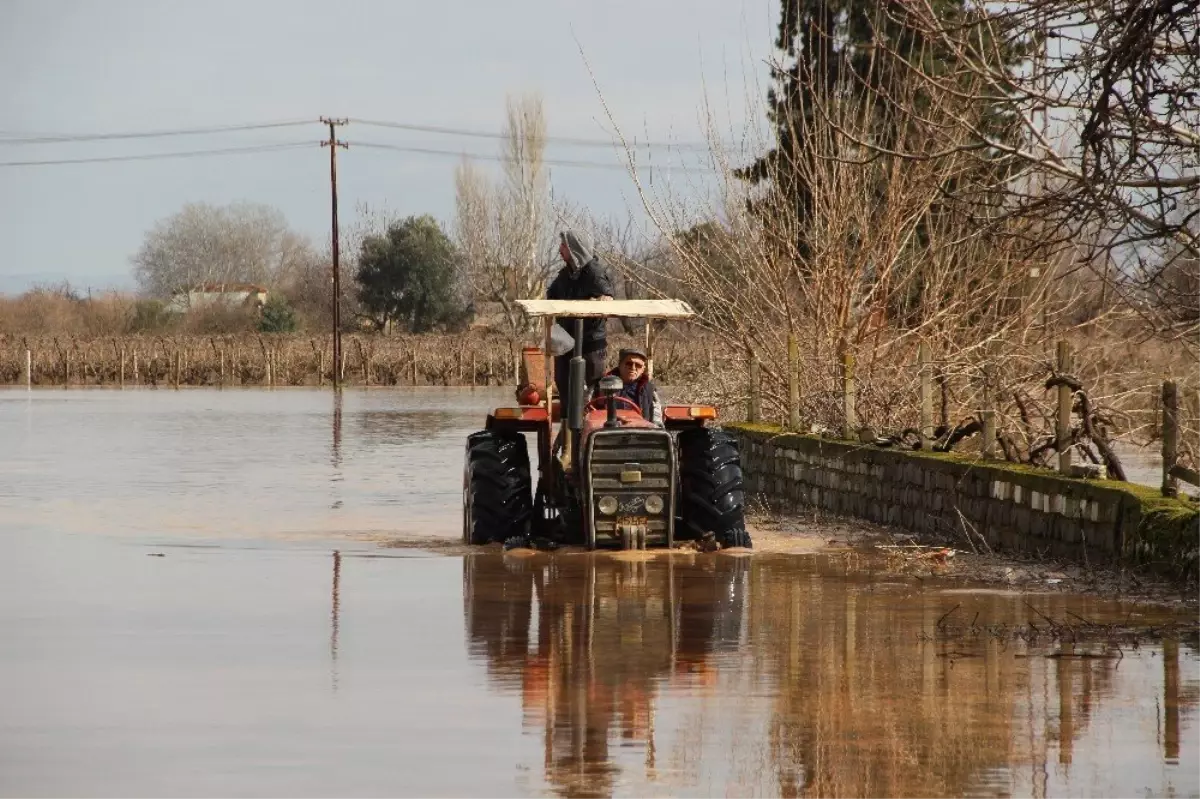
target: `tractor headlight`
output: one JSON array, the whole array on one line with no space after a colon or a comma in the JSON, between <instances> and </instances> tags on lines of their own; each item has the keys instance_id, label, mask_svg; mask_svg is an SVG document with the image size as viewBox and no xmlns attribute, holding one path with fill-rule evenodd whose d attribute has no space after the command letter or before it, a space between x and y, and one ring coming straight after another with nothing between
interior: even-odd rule
<instances>
[{"instance_id":1,"label":"tractor headlight","mask_svg":"<svg viewBox=\"0 0 1200 799\"><path fill-rule=\"evenodd\" d=\"M600 512L605 515L611 515L615 514L618 508L618 502L616 498L611 496L605 496L600 498L597 503L597 507Z\"/></svg>"},{"instance_id":2,"label":"tractor headlight","mask_svg":"<svg viewBox=\"0 0 1200 799\"><path fill-rule=\"evenodd\" d=\"M662 497L657 495L646 496L644 503L644 507L647 513L654 515L661 513L664 507L664 502Z\"/></svg>"}]
</instances>

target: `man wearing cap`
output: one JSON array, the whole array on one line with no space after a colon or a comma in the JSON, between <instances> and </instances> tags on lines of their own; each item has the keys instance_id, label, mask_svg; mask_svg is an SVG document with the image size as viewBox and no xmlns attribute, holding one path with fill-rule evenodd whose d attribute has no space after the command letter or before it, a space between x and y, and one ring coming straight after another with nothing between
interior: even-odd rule
<instances>
[{"instance_id":1,"label":"man wearing cap","mask_svg":"<svg viewBox=\"0 0 1200 799\"><path fill-rule=\"evenodd\" d=\"M662 412L662 404L655 385L648 375L646 353L639 348L627 348L620 351L618 366L607 374L619 376L623 383L623 389L615 395L634 402L640 409L644 418L659 426L663 425ZM599 395L597 391L593 396Z\"/></svg>"},{"instance_id":2,"label":"man wearing cap","mask_svg":"<svg viewBox=\"0 0 1200 799\"><path fill-rule=\"evenodd\" d=\"M614 300L614 287L607 271L593 251L590 239L581 231L568 230L561 233L559 252L565 264L547 290L546 298L550 300ZM607 351L606 318L584 318L583 323L582 355L585 362L585 384L593 388L604 372ZM564 400L563 409L569 408L569 364L574 352L570 352L555 358L555 381L559 394ZM561 317L558 322L570 336L575 337L577 318Z\"/></svg>"}]
</instances>

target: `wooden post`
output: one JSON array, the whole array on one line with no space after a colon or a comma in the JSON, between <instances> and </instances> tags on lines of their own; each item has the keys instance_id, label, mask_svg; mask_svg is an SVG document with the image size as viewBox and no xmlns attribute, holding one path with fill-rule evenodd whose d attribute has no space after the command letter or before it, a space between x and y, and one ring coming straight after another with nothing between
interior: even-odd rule
<instances>
[{"instance_id":1,"label":"wooden post","mask_svg":"<svg viewBox=\"0 0 1200 799\"><path fill-rule=\"evenodd\" d=\"M474 388L477 384L477 377L478 373L477 364L477 356L476 351L472 347L471 356L471 365L470 369L471 379L471 386Z\"/></svg>"},{"instance_id":2,"label":"wooden post","mask_svg":"<svg viewBox=\"0 0 1200 799\"><path fill-rule=\"evenodd\" d=\"M223 349L219 351L219 386L223 388L225 381L225 354Z\"/></svg>"},{"instance_id":3,"label":"wooden post","mask_svg":"<svg viewBox=\"0 0 1200 799\"><path fill-rule=\"evenodd\" d=\"M1178 760L1180 753L1181 726L1180 724L1181 710L1184 710L1183 718L1187 719L1186 710L1188 704L1186 690L1186 680L1180 681L1180 650L1179 641L1167 638L1161 642L1163 674L1162 716L1163 720L1162 729L1163 755L1166 760Z\"/></svg>"},{"instance_id":4,"label":"wooden post","mask_svg":"<svg viewBox=\"0 0 1200 799\"><path fill-rule=\"evenodd\" d=\"M653 378L653 343L652 334L653 320L647 318L645 329L646 376L648 380Z\"/></svg>"},{"instance_id":5,"label":"wooden post","mask_svg":"<svg viewBox=\"0 0 1200 799\"><path fill-rule=\"evenodd\" d=\"M922 342L919 346L918 356L919 368L920 416L920 434L922 450L930 450L932 446L932 440L934 436L933 421L931 364L931 357L928 343Z\"/></svg>"},{"instance_id":6,"label":"wooden post","mask_svg":"<svg viewBox=\"0 0 1200 799\"><path fill-rule=\"evenodd\" d=\"M174 388L178 391L180 384L180 371L181 365L180 352L177 348L174 353Z\"/></svg>"},{"instance_id":7,"label":"wooden post","mask_svg":"<svg viewBox=\"0 0 1200 799\"><path fill-rule=\"evenodd\" d=\"M323 372L324 370L324 352L321 348L318 352L318 366L317 371L318 387L322 387L324 378Z\"/></svg>"},{"instance_id":8,"label":"wooden post","mask_svg":"<svg viewBox=\"0 0 1200 799\"><path fill-rule=\"evenodd\" d=\"M548 316L543 319L542 341L543 357L545 406L547 413L547 421L544 433L552 451L554 447L554 432L553 403L556 390L562 388L555 384L555 358L552 347L553 331L556 319L552 316ZM556 489L555 469L550 468L550 464L543 464L539 462L539 466L546 496L554 496ZM562 428L565 433L567 417L567 408L565 403L561 403L560 413ZM491 350L489 349L488 359L489 363L489 383L491 372ZM569 447L570 436L566 435L566 440ZM539 441L544 432L539 430Z\"/></svg>"},{"instance_id":9,"label":"wooden post","mask_svg":"<svg viewBox=\"0 0 1200 799\"><path fill-rule=\"evenodd\" d=\"M125 379L126 351L123 345L120 349L120 358L119 381L120 387L124 389Z\"/></svg>"},{"instance_id":10,"label":"wooden post","mask_svg":"<svg viewBox=\"0 0 1200 799\"><path fill-rule=\"evenodd\" d=\"M1171 469L1176 465L1178 440L1178 392L1176 382L1168 380L1163 382L1162 391L1162 492L1164 496L1174 497L1178 495L1178 481L1171 473Z\"/></svg>"},{"instance_id":11,"label":"wooden post","mask_svg":"<svg viewBox=\"0 0 1200 799\"><path fill-rule=\"evenodd\" d=\"M934 371L936 381L938 386L939 398L939 412L938 416L940 426L945 430L950 430L949 408L950 404L949 393L949 382L944 370L943 366L939 365Z\"/></svg>"},{"instance_id":12,"label":"wooden post","mask_svg":"<svg viewBox=\"0 0 1200 799\"><path fill-rule=\"evenodd\" d=\"M982 434L980 450L981 457L987 459L992 457L996 437L995 422L994 397L995 392L993 367L990 361L984 366L983 405L981 412Z\"/></svg>"},{"instance_id":13,"label":"wooden post","mask_svg":"<svg viewBox=\"0 0 1200 799\"><path fill-rule=\"evenodd\" d=\"M855 373L856 360L854 354L848 350L844 353L842 366L843 378L843 405L844 419L842 437L846 439L855 438L858 427L858 423L856 407L856 396Z\"/></svg>"},{"instance_id":14,"label":"wooden post","mask_svg":"<svg viewBox=\"0 0 1200 799\"><path fill-rule=\"evenodd\" d=\"M799 390L799 356L798 343L794 334L788 334L788 371L789 393L788 405L789 415L789 429L793 431L799 431L800 427Z\"/></svg>"},{"instance_id":15,"label":"wooden post","mask_svg":"<svg viewBox=\"0 0 1200 799\"><path fill-rule=\"evenodd\" d=\"M996 438L995 411L990 407L984 409L982 416L982 433L983 439L981 447L981 454L983 458L988 459L992 458Z\"/></svg>"},{"instance_id":16,"label":"wooden post","mask_svg":"<svg viewBox=\"0 0 1200 799\"><path fill-rule=\"evenodd\" d=\"M1056 433L1056 447L1059 453L1059 472L1068 473L1071 468L1072 457L1070 448L1068 444L1072 406L1072 397L1073 393L1068 386L1059 384L1058 389L1058 399ZM1071 369L1071 355L1068 342L1060 339L1057 346L1057 369L1060 375L1068 373Z\"/></svg>"},{"instance_id":17,"label":"wooden post","mask_svg":"<svg viewBox=\"0 0 1200 799\"><path fill-rule=\"evenodd\" d=\"M761 421L761 366L756 353L751 353L749 364L749 398L748 421L756 423Z\"/></svg>"},{"instance_id":18,"label":"wooden post","mask_svg":"<svg viewBox=\"0 0 1200 799\"><path fill-rule=\"evenodd\" d=\"M556 390L562 390L555 383L555 360L551 347L553 328L555 321L554 317L545 317L543 321L543 359L545 395L545 401L552 435L553 429L553 401ZM561 411L562 418L566 419L567 410L564 404ZM491 372L491 357L489 351L489 377ZM551 470L545 467L542 474L548 474Z\"/></svg>"},{"instance_id":19,"label":"wooden post","mask_svg":"<svg viewBox=\"0 0 1200 799\"><path fill-rule=\"evenodd\" d=\"M32 383L32 363L31 350L27 348L25 352L26 357L25 360L25 381L28 389L31 389Z\"/></svg>"},{"instance_id":20,"label":"wooden post","mask_svg":"<svg viewBox=\"0 0 1200 799\"><path fill-rule=\"evenodd\" d=\"M136 349L135 349L132 356L132 373L133 381L136 386L139 382L139 376L138 353Z\"/></svg>"}]
</instances>

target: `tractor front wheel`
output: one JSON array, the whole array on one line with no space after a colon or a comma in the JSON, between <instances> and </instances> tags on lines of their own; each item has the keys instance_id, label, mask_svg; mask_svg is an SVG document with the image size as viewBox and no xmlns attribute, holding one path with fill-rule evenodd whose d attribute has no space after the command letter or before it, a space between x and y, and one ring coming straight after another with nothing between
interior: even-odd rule
<instances>
[{"instance_id":1,"label":"tractor front wheel","mask_svg":"<svg viewBox=\"0 0 1200 799\"><path fill-rule=\"evenodd\" d=\"M682 528L675 537L685 539L699 539L710 532L723 547L751 547L752 543L745 526L743 473L736 439L726 432L708 428L693 428L680 433L678 437L680 452L680 504Z\"/></svg>"},{"instance_id":2,"label":"tractor front wheel","mask_svg":"<svg viewBox=\"0 0 1200 799\"><path fill-rule=\"evenodd\" d=\"M465 544L482 545L528 534L532 511L530 467L526 440L521 434L480 431L468 437L464 469L463 539Z\"/></svg>"}]
</instances>

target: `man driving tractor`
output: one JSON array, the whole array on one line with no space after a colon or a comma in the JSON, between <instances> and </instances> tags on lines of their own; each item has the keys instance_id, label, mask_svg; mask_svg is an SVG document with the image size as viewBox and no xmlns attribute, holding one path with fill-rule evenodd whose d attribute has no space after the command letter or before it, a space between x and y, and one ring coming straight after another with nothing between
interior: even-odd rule
<instances>
[{"instance_id":1,"label":"man driving tractor","mask_svg":"<svg viewBox=\"0 0 1200 799\"><path fill-rule=\"evenodd\" d=\"M619 376L623 384L622 390L614 396L626 398L639 407L643 418L661 427L663 423L662 414L662 404L656 387L647 372L647 357L645 352L638 348L621 349L617 367L608 372L606 376ZM592 394L594 400L601 395L598 387Z\"/></svg>"}]
</instances>

